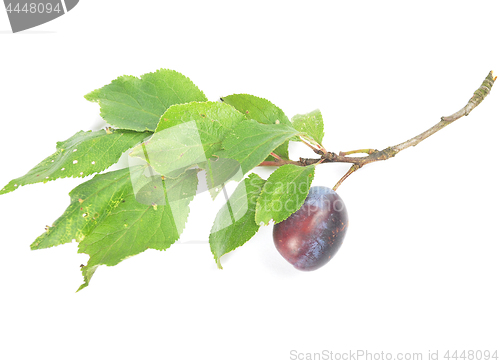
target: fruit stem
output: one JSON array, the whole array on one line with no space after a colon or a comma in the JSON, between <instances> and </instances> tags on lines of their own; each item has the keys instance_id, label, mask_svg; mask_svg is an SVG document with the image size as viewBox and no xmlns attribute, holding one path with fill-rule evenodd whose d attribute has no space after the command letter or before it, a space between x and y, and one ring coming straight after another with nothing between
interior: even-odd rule
<instances>
[{"instance_id":1,"label":"fruit stem","mask_svg":"<svg viewBox=\"0 0 500 364\"><path fill-rule=\"evenodd\" d=\"M338 190L337 189L346 178L361 167L357 164L353 164L348 171L337 183L333 188L334 191Z\"/></svg>"}]
</instances>

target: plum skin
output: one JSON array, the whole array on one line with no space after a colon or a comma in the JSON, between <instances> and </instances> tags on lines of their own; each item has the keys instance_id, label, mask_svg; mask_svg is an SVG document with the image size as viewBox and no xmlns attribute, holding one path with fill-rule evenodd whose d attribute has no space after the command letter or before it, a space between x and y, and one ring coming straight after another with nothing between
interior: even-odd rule
<instances>
[{"instance_id":1,"label":"plum skin","mask_svg":"<svg viewBox=\"0 0 500 364\"><path fill-rule=\"evenodd\" d=\"M296 268L303 271L311 271L319 268L326 264L338 251L344 239L348 225L348 214L342 199L335 191L327 187L314 186L310 190L301 208L283 221L274 225L273 238L276 248L283 257Z\"/></svg>"}]
</instances>

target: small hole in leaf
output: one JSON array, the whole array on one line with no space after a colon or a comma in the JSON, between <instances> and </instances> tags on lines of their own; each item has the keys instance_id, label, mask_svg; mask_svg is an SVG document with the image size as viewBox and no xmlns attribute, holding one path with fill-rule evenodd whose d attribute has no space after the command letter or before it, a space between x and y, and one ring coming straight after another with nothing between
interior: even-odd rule
<instances>
[{"instance_id":1,"label":"small hole in leaf","mask_svg":"<svg viewBox=\"0 0 500 364\"><path fill-rule=\"evenodd\" d=\"M64 171L65 170L64 166L62 169L61 167L61 171Z\"/></svg>"},{"instance_id":2,"label":"small hole in leaf","mask_svg":"<svg viewBox=\"0 0 500 364\"><path fill-rule=\"evenodd\" d=\"M84 218L88 216L88 213L84 213L82 216L83 218L84 216Z\"/></svg>"},{"instance_id":3,"label":"small hole in leaf","mask_svg":"<svg viewBox=\"0 0 500 364\"><path fill-rule=\"evenodd\" d=\"M73 164L77 164L78 162L79 161L75 160L74 159Z\"/></svg>"},{"instance_id":4,"label":"small hole in leaf","mask_svg":"<svg viewBox=\"0 0 500 364\"><path fill-rule=\"evenodd\" d=\"M76 152L77 150L78 149L74 149L73 152Z\"/></svg>"},{"instance_id":5,"label":"small hole in leaf","mask_svg":"<svg viewBox=\"0 0 500 364\"><path fill-rule=\"evenodd\" d=\"M80 172L80 175L83 175L83 172Z\"/></svg>"},{"instance_id":6,"label":"small hole in leaf","mask_svg":"<svg viewBox=\"0 0 500 364\"><path fill-rule=\"evenodd\" d=\"M94 165L95 163L95 161L93 161L90 163Z\"/></svg>"}]
</instances>

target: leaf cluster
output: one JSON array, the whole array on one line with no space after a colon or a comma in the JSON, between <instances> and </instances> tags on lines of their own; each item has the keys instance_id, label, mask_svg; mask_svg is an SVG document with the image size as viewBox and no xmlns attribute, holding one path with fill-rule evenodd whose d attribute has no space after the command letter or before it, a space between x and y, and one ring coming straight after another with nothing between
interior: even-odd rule
<instances>
[{"instance_id":1,"label":"leaf cluster","mask_svg":"<svg viewBox=\"0 0 500 364\"><path fill-rule=\"evenodd\" d=\"M220 258L250 240L262 225L284 221L303 204L314 176L315 165L305 167L289 164L277 168L266 181L251 171L265 161L288 158L289 142L304 139L321 146L323 135L323 121L319 110L289 119L281 109L266 99L246 94L232 94L215 101L208 101L204 93L188 78L173 70L162 69L139 77L123 76L86 95L86 100L99 103L101 116L110 126L96 131L80 131L66 140L56 144L56 152L43 160L23 176L12 180L1 190L0 194L11 192L21 186L61 178L95 176L70 191L70 204L64 213L31 244L33 251L76 241L79 253L90 255L87 264L81 267L84 281L79 290L86 287L99 265L113 266L127 258L149 249L165 250L179 239L189 216L189 205L204 184L214 200L222 190L227 201L215 216L209 239L210 247L218 267L222 268ZM106 172L124 153L141 162L127 168ZM231 181L238 185L229 198L224 187Z\"/></svg>"}]
</instances>

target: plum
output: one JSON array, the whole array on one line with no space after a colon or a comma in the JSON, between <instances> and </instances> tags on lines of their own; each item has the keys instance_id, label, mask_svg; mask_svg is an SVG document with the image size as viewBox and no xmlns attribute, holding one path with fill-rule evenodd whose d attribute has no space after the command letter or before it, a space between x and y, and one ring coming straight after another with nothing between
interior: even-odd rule
<instances>
[{"instance_id":1,"label":"plum","mask_svg":"<svg viewBox=\"0 0 500 364\"><path fill-rule=\"evenodd\" d=\"M297 269L305 271L311 271L319 268L327 263L336 253L340 247L346 234L348 223L348 216L344 203L338 194L330 188L316 186L311 188L301 208L283 221L274 225L273 237L276 248L283 257Z\"/></svg>"}]
</instances>

